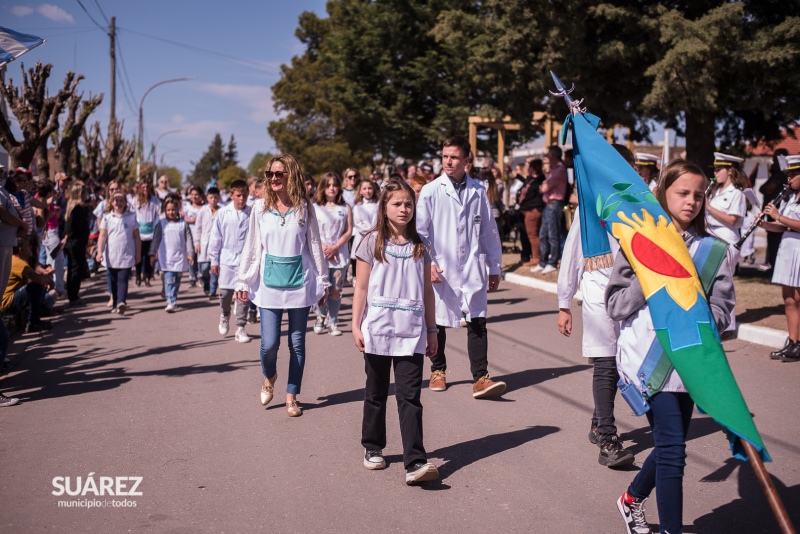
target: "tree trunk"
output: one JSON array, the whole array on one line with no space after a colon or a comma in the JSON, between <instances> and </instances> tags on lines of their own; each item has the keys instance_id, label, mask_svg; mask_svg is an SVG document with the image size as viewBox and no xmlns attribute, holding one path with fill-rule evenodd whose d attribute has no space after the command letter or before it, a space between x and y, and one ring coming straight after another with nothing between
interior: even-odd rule
<instances>
[{"instance_id":1,"label":"tree trunk","mask_svg":"<svg viewBox=\"0 0 800 534\"><path fill-rule=\"evenodd\" d=\"M686 128L685 132L686 142L686 159L690 161L699 164L708 174L713 166L714 156L713 154L716 149L715 140L715 118L712 114L694 111L687 111L685 115L686 117Z\"/></svg>"},{"instance_id":2,"label":"tree trunk","mask_svg":"<svg viewBox=\"0 0 800 534\"><path fill-rule=\"evenodd\" d=\"M48 152L46 140L45 142L39 144L36 150L35 156L39 178L50 178L50 165L48 159Z\"/></svg>"}]
</instances>

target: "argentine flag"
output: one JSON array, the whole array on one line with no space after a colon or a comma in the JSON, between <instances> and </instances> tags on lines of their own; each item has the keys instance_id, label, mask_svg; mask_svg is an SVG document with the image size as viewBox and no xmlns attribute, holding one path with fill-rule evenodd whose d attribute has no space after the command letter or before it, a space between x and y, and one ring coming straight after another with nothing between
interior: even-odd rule
<instances>
[{"instance_id":1,"label":"argentine flag","mask_svg":"<svg viewBox=\"0 0 800 534\"><path fill-rule=\"evenodd\" d=\"M44 43L46 41L39 37L18 32L4 27L0 27L0 67L13 60L32 49Z\"/></svg>"}]
</instances>

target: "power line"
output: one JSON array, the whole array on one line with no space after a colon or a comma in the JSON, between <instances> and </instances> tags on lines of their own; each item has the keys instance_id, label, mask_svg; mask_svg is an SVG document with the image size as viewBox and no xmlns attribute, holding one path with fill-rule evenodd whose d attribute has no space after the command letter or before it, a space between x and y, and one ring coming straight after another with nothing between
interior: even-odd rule
<instances>
[{"instance_id":1,"label":"power line","mask_svg":"<svg viewBox=\"0 0 800 534\"><path fill-rule=\"evenodd\" d=\"M82 0L76 0L79 5L92 22L102 31L107 34L108 33L108 29L101 26L92 16L85 7L81 1Z\"/></svg>"},{"instance_id":2,"label":"power line","mask_svg":"<svg viewBox=\"0 0 800 534\"><path fill-rule=\"evenodd\" d=\"M165 43L184 48L223 59L250 66L261 71L265 70L264 65L248 60L226 54L213 50L206 49L196 46L179 42L129 29L121 28L117 28L126 31L130 33L160 41Z\"/></svg>"},{"instance_id":3,"label":"power line","mask_svg":"<svg viewBox=\"0 0 800 534\"><path fill-rule=\"evenodd\" d=\"M108 25L110 26L110 22L108 18L105 14L103 10L98 1L99 0L94 0L94 2L98 8L101 14Z\"/></svg>"},{"instance_id":4,"label":"power line","mask_svg":"<svg viewBox=\"0 0 800 534\"><path fill-rule=\"evenodd\" d=\"M137 107L135 103L134 91L128 75L125 61L119 38L119 34L116 37L116 44L119 54L120 61L124 78L118 74L126 101L129 107L135 115L137 112Z\"/></svg>"}]
</instances>

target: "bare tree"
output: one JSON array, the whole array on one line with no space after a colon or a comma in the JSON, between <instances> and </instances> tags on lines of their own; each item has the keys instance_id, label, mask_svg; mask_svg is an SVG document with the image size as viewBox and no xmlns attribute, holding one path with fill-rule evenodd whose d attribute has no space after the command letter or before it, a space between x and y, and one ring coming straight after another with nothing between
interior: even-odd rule
<instances>
[{"instance_id":1,"label":"bare tree","mask_svg":"<svg viewBox=\"0 0 800 534\"><path fill-rule=\"evenodd\" d=\"M104 95L94 97L90 94L88 99L83 100L83 93L72 95L67 104L67 115L57 143L55 153L58 160L60 170L68 174L81 170L80 154L78 141L83 133L85 124L89 117L101 103ZM80 113L77 112L80 106Z\"/></svg>"},{"instance_id":2,"label":"bare tree","mask_svg":"<svg viewBox=\"0 0 800 534\"><path fill-rule=\"evenodd\" d=\"M16 166L29 167L32 160L36 157L40 175L49 176L49 164L47 160L47 144L51 136L59 130L59 117L69 99L75 92L78 83L83 79L82 75L77 76L72 72L67 73L62 87L55 96L50 97L46 96L47 80L50 75L52 64L43 65L38 61L34 67L25 72L24 63L21 67L22 75L22 88L14 87L13 79L9 78L8 84L0 84L0 94L6 101L11 111L17 119L23 134L21 141L15 137L6 118L0 114L0 142L7 150Z\"/></svg>"},{"instance_id":3,"label":"bare tree","mask_svg":"<svg viewBox=\"0 0 800 534\"><path fill-rule=\"evenodd\" d=\"M93 179L106 183L112 180L124 178L133 158L136 148L136 142L122 138L122 132L124 121L118 121L109 123L107 137L103 139L99 122L95 122L88 133L84 128L83 141L85 155L83 169Z\"/></svg>"}]
</instances>

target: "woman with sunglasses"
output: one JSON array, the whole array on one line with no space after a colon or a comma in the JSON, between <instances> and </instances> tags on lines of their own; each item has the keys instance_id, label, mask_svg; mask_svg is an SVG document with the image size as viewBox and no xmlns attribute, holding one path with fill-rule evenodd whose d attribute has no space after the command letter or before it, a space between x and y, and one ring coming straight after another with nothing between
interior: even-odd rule
<instances>
[{"instance_id":1,"label":"woman with sunglasses","mask_svg":"<svg viewBox=\"0 0 800 534\"><path fill-rule=\"evenodd\" d=\"M302 171L296 159L288 154L271 158L265 174L265 196L254 204L238 273L237 296L241 301L251 301L258 306L261 318L261 340L260 355L264 380L260 392L261 405L265 406L272 400L277 374L277 361L283 311L288 310L288 341L290 358L286 394L286 406L289 417L301 416L302 411L296 400L301 388L305 358L305 339L308 316L312 305L325 303L323 297L328 286L328 267L323 252L318 224L313 207L307 199Z\"/></svg>"}]
</instances>

